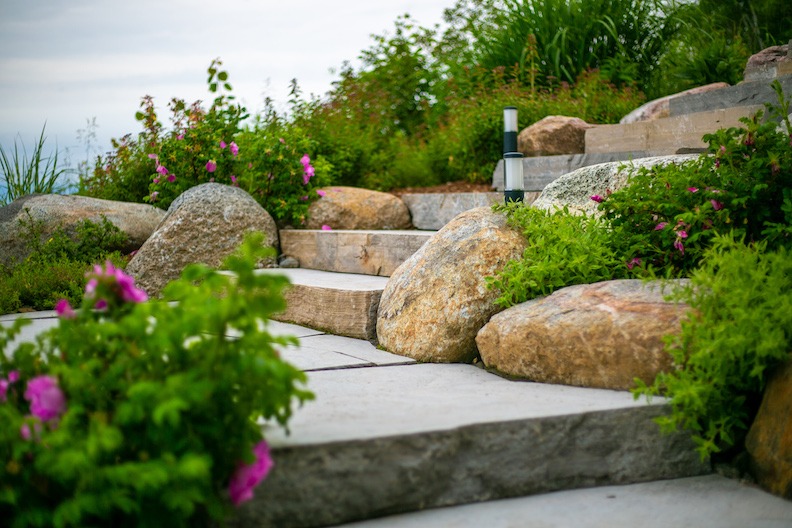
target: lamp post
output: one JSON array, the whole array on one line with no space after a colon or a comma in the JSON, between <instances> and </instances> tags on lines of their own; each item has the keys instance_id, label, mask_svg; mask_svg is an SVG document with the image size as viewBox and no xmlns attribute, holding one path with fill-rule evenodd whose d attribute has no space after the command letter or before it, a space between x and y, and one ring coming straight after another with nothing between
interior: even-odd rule
<instances>
[{"instance_id":1,"label":"lamp post","mask_svg":"<svg viewBox=\"0 0 792 528\"><path fill-rule=\"evenodd\" d=\"M517 151L517 108L513 106L509 106L504 108L504 196L505 202L524 202L523 158L523 154Z\"/></svg>"}]
</instances>

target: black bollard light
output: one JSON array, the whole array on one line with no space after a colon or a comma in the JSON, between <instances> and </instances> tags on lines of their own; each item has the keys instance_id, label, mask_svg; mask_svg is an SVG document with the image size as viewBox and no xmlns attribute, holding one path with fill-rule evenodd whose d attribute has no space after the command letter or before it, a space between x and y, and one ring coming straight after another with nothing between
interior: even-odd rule
<instances>
[{"instance_id":1,"label":"black bollard light","mask_svg":"<svg viewBox=\"0 0 792 528\"><path fill-rule=\"evenodd\" d=\"M505 202L524 202L523 158L523 154L517 151L517 137L518 131L517 108L513 106L504 107L504 194Z\"/></svg>"}]
</instances>

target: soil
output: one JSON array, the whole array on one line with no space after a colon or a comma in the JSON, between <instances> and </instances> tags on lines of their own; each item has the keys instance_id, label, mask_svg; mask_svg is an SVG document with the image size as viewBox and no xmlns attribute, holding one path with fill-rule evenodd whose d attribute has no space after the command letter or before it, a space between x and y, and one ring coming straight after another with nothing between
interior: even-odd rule
<instances>
[{"instance_id":1,"label":"soil","mask_svg":"<svg viewBox=\"0 0 792 528\"><path fill-rule=\"evenodd\" d=\"M462 181L452 182L430 187L409 187L390 190L390 193L399 196L404 194L423 193L468 193L475 192L479 193L488 192L495 192L495 189L489 184L478 184Z\"/></svg>"}]
</instances>

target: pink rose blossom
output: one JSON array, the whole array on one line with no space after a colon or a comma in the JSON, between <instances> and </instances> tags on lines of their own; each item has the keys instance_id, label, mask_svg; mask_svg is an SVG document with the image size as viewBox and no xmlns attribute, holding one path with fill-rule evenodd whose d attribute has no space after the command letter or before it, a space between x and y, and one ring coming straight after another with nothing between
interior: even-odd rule
<instances>
[{"instance_id":1,"label":"pink rose blossom","mask_svg":"<svg viewBox=\"0 0 792 528\"><path fill-rule=\"evenodd\" d=\"M221 149L225 149L227 145L224 141L221 141L220 143L220 147Z\"/></svg>"},{"instance_id":2,"label":"pink rose blossom","mask_svg":"<svg viewBox=\"0 0 792 528\"><path fill-rule=\"evenodd\" d=\"M673 245L675 249L679 250L680 252L684 254L684 247L682 243L678 238L674 243Z\"/></svg>"},{"instance_id":3,"label":"pink rose blossom","mask_svg":"<svg viewBox=\"0 0 792 528\"><path fill-rule=\"evenodd\" d=\"M180 134L176 136L177 140L183 140L184 138L184 133L180 133Z\"/></svg>"},{"instance_id":4,"label":"pink rose blossom","mask_svg":"<svg viewBox=\"0 0 792 528\"><path fill-rule=\"evenodd\" d=\"M232 156L237 156L239 150L238 146L235 142L231 142L229 146L229 149L232 154Z\"/></svg>"},{"instance_id":5,"label":"pink rose blossom","mask_svg":"<svg viewBox=\"0 0 792 528\"><path fill-rule=\"evenodd\" d=\"M216 170L217 166L216 162L213 160L209 160L206 164L206 170L211 173L212 173Z\"/></svg>"},{"instance_id":6,"label":"pink rose blossom","mask_svg":"<svg viewBox=\"0 0 792 528\"><path fill-rule=\"evenodd\" d=\"M317 195L321 196L319 197L324 197L326 196L326 192L322 190L316 190Z\"/></svg>"},{"instance_id":7,"label":"pink rose blossom","mask_svg":"<svg viewBox=\"0 0 792 528\"><path fill-rule=\"evenodd\" d=\"M159 184L160 180L159 178L154 178L153 181L154 184Z\"/></svg>"},{"instance_id":8,"label":"pink rose blossom","mask_svg":"<svg viewBox=\"0 0 792 528\"><path fill-rule=\"evenodd\" d=\"M164 166L160 165L158 165L156 169L156 172L164 176L165 175L167 175L169 171Z\"/></svg>"},{"instance_id":9,"label":"pink rose blossom","mask_svg":"<svg viewBox=\"0 0 792 528\"><path fill-rule=\"evenodd\" d=\"M176 179L175 175L171 174L170 173L167 177L168 182L173 183Z\"/></svg>"},{"instance_id":10,"label":"pink rose blossom","mask_svg":"<svg viewBox=\"0 0 792 528\"><path fill-rule=\"evenodd\" d=\"M44 375L33 378L28 382L26 390L24 394L25 399L29 401L31 413L45 422L59 418L66 411L66 402L65 397L58 385L57 379L51 376Z\"/></svg>"},{"instance_id":11,"label":"pink rose blossom","mask_svg":"<svg viewBox=\"0 0 792 528\"><path fill-rule=\"evenodd\" d=\"M60 299L56 304L56 312L58 316L64 319L73 319L76 317L76 313L66 299Z\"/></svg>"},{"instance_id":12,"label":"pink rose blossom","mask_svg":"<svg viewBox=\"0 0 792 528\"><path fill-rule=\"evenodd\" d=\"M687 188L687 190L692 193L694 193L698 192L699 189L695 187L691 187Z\"/></svg>"},{"instance_id":13,"label":"pink rose blossom","mask_svg":"<svg viewBox=\"0 0 792 528\"><path fill-rule=\"evenodd\" d=\"M688 237L688 233L684 230L680 230L679 232L678 230L677 236L682 239L684 239Z\"/></svg>"},{"instance_id":14,"label":"pink rose blossom","mask_svg":"<svg viewBox=\"0 0 792 528\"><path fill-rule=\"evenodd\" d=\"M31 440L32 436L33 436L31 432L30 427L28 423L24 423L20 429L20 435L23 439L27 441ZM37 439L40 438L42 427L41 423L38 421L34 421L34 430L36 434Z\"/></svg>"},{"instance_id":15,"label":"pink rose blossom","mask_svg":"<svg viewBox=\"0 0 792 528\"><path fill-rule=\"evenodd\" d=\"M324 231L329 231L333 229L328 225L322 225L321 228Z\"/></svg>"},{"instance_id":16,"label":"pink rose blossom","mask_svg":"<svg viewBox=\"0 0 792 528\"><path fill-rule=\"evenodd\" d=\"M252 449L255 456L255 461L250 465L239 464L230 480L228 490L231 501L235 506L239 506L240 504L253 498L253 490L268 474L274 464L270 454L269 446L263 440Z\"/></svg>"},{"instance_id":17,"label":"pink rose blossom","mask_svg":"<svg viewBox=\"0 0 792 528\"><path fill-rule=\"evenodd\" d=\"M233 186L237 186L238 188L237 178L235 175L231 175L230 178Z\"/></svg>"},{"instance_id":18,"label":"pink rose blossom","mask_svg":"<svg viewBox=\"0 0 792 528\"><path fill-rule=\"evenodd\" d=\"M107 261L104 270L100 265L95 265L93 274L96 275L90 279L86 286L86 295L91 297L94 295L100 279L106 277L116 284L116 294L124 301L136 303L143 302L148 299L147 293L143 290L136 287L133 278L114 266L111 261ZM107 300L101 299L94 305L98 310L107 307Z\"/></svg>"},{"instance_id":19,"label":"pink rose blossom","mask_svg":"<svg viewBox=\"0 0 792 528\"><path fill-rule=\"evenodd\" d=\"M301 164L303 165L306 170L309 165L310 165L310 156L309 158L308 154L304 154L304 155L300 160Z\"/></svg>"},{"instance_id":20,"label":"pink rose blossom","mask_svg":"<svg viewBox=\"0 0 792 528\"><path fill-rule=\"evenodd\" d=\"M626 265L627 265L628 269L632 270L635 266L640 266L642 262L642 260L641 259L636 257L636 258L631 259Z\"/></svg>"},{"instance_id":21,"label":"pink rose blossom","mask_svg":"<svg viewBox=\"0 0 792 528\"><path fill-rule=\"evenodd\" d=\"M149 154L148 153L148 158L153 160L157 160L158 159L158 155L153 153Z\"/></svg>"},{"instance_id":22,"label":"pink rose blossom","mask_svg":"<svg viewBox=\"0 0 792 528\"><path fill-rule=\"evenodd\" d=\"M724 204L714 199L711 199L710 201L715 211L718 211L724 208Z\"/></svg>"},{"instance_id":23,"label":"pink rose blossom","mask_svg":"<svg viewBox=\"0 0 792 528\"><path fill-rule=\"evenodd\" d=\"M4 379L0 379L0 402L5 402L7 398L7 392L9 385L10 384L8 380Z\"/></svg>"},{"instance_id":24,"label":"pink rose blossom","mask_svg":"<svg viewBox=\"0 0 792 528\"><path fill-rule=\"evenodd\" d=\"M20 378L20 372L17 370L13 370L9 372L8 377L8 381L11 383L16 383Z\"/></svg>"},{"instance_id":25,"label":"pink rose blossom","mask_svg":"<svg viewBox=\"0 0 792 528\"><path fill-rule=\"evenodd\" d=\"M668 222L660 222L655 226L654 230L657 231L664 229L668 224Z\"/></svg>"},{"instance_id":26,"label":"pink rose blossom","mask_svg":"<svg viewBox=\"0 0 792 528\"><path fill-rule=\"evenodd\" d=\"M590 199L598 203L601 203L606 199L600 195L595 194L595 195L590 196Z\"/></svg>"}]
</instances>

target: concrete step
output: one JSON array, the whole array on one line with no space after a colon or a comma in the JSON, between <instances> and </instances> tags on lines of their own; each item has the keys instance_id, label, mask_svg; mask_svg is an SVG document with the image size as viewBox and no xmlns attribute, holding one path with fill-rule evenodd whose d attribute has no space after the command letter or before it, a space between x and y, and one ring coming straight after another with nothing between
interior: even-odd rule
<instances>
[{"instance_id":1,"label":"concrete step","mask_svg":"<svg viewBox=\"0 0 792 528\"><path fill-rule=\"evenodd\" d=\"M591 154L600 153L632 151L650 151L660 154L672 154L682 152L692 152L705 149L708 145L701 140L703 135L724 128L740 126L739 118L750 116L764 106L750 105L707 111L648 121L627 124L601 125L586 130L586 152Z\"/></svg>"},{"instance_id":2,"label":"concrete step","mask_svg":"<svg viewBox=\"0 0 792 528\"><path fill-rule=\"evenodd\" d=\"M241 507L231 525L237 527L320 527L426 509L595 486L616 485L698 475L709 472L709 466L699 460L687 435L661 435L653 418L667 411L664 405L635 402L630 393L505 380L471 365L414 364L308 372L309 386L318 396L294 414L288 435L270 423L262 426L272 448L275 467L266 481L256 490L255 498Z\"/></svg>"},{"instance_id":3,"label":"concrete step","mask_svg":"<svg viewBox=\"0 0 792 528\"><path fill-rule=\"evenodd\" d=\"M270 273L287 275L293 285L284 293L287 305L286 311L273 317L277 321L292 323L324 331L334 335L345 336L376 342L376 325L377 311L381 295L388 281L387 277L357 274L329 272L311 269L276 269L261 269L259 273Z\"/></svg>"},{"instance_id":4,"label":"concrete step","mask_svg":"<svg viewBox=\"0 0 792 528\"><path fill-rule=\"evenodd\" d=\"M280 231L281 253L297 258L301 268L336 272L383 276L390 276L397 267L419 249L435 232L422 230L333 230L329 231L284 229Z\"/></svg>"},{"instance_id":5,"label":"concrete step","mask_svg":"<svg viewBox=\"0 0 792 528\"><path fill-rule=\"evenodd\" d=\"M401 198L408 208L410 212L413 226L422 230L439 230L459 214L474 208L490 206L494 203L501 203L505 200L503 194L495 192L485 193L472 193L419 193L403 194Z\"/></svg>"}]
</instances>

